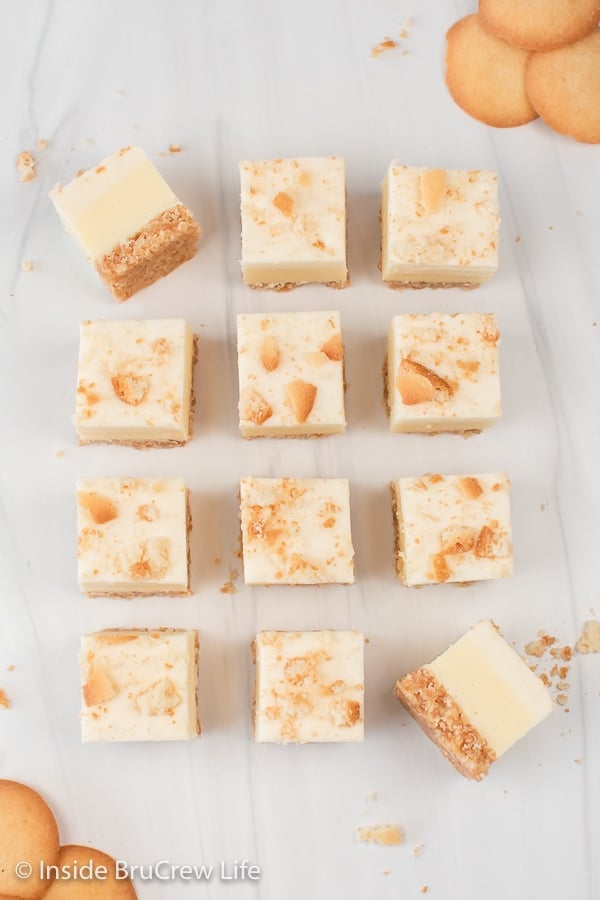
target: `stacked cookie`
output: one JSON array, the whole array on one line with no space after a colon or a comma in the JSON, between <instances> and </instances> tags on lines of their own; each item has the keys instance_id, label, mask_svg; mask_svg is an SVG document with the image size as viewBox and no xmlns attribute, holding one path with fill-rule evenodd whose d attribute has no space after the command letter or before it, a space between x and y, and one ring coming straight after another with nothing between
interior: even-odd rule
<instances>
[{"instance_id":1,"label":"stacked cookie","mask_svg":"<svg viewBox=\"0 0 600 900\"><path fill-rule=\"evenodd\" d=\"M479 12L456 22L447 33L446 82L453 99L463 110L486 124L498 127L511 127L527 123L539 116L554 130L586 143L600 143L600 31L597 26L600 19L600 0L573 0L567 4L562 0L479 0Z\"/></svg>"}]
</instances>

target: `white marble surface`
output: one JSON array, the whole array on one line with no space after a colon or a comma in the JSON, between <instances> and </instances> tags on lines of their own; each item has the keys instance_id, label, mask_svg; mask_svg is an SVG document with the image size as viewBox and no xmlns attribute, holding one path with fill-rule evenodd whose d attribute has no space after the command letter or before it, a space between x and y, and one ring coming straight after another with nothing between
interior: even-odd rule
<instances>
[{"instance_id":1,"label":"white marble surface","mask_svg":"<svg viewBox=\"0 0 600 900\"><path fill-rule=\"evenodd\" d=\"M452 770L390 695L397 675L429 659L479 617L492 614L519 650L542 627L569 644L600 601L597 574L599 544L600 362L599 150L554 135L538 122L517 130L493 131L469 119L451 103L443 84L442 46L446 28L474 4L404 0L275 2L271 0L134 0L5 2L0 12L3 113L0 124L0 321L0 684L13 700L11 710L0 710L0 777L19 778L39 788L55 807L64 841L88 842L132 863L217 864L245 857L263 869L259 884L138 883L139 896L301 898L417 897L426 884L432 897L470 899L598 897L600 824L600 657L576 658L570 671L569 714L561 709L498 763L484 783L468 783ZM187 448L152 452L76 446L71 422L79 319L173 316L185 316L200 334L196 434ZM206 229L196 260L121 307L112 300L62 228L46 196L51 186L132 141L141 143ZM502 234L500 274L478 292L389 292L378 280L378 184L394 155L416 165L497 169L501 178ZM351 288L341 293L313 287L278 296L246 290L238 274L237 159L312 154L344 154L348 164ZM381 368L387 324L395 311L495 311L501 323L504 418L489 433L470 439L390 435L381 401ZM204 738L186 745L80 746L77 653L80 633L106 626L159 625L200 627L203 641L200 691ZM75 476L110 474L185 475L193 496L193 596L186 599L86 600L75 585ZM237 311L341 308L347 346L348 434L318 441L244 442L237 436L234 325ZM512 580L466 588L403 589L394 578L388 480L403 474L482 471L503 468L512 476L516 574ZM256 629L324 627L363 628L367 635L366 742L360 746L265 747L251 742L249 716L252 669L248 644ZM238 564L236 491L240 474L347 476L350 481L358 579L354 586L302 590L243 588L231 597L218 590ZM356 845L354 826L397 821L406 831L407 845L392 849ZM18 184L14 159L46 138L35 182ZM372 59L369 50L386 35L396 36L406 15L414 18L404 49ZM169 142L182 144L181 154L164 155ZM34 260L33 272L21 271L23 259ZM418 860L409 850L424 843Z\"/></svg>"}]
</instances>

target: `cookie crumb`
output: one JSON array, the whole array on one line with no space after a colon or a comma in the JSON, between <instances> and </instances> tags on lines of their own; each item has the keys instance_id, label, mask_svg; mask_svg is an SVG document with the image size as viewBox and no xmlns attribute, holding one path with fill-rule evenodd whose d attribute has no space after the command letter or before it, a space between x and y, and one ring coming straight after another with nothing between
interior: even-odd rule
<instances>
[{"instance_id":1,"label":"cookie crumb","mask_svg":"<svg viewBox=\"0 0 600 900\"><path fill-rule=\"evenodd\" d=\"M214 564L218 566L219 565L222 563L222 559L219 557L215 557L214 560Z\"/></svg>"},{"instance_id":2,"label":"cookie crumb","mask_svg":"<svg viewBox=\"0 0 600 900\"><path fill-rule=\"evenodd\" d=\"M384 824L356 828L356 836L359 841L365 843L373 843L382 846L398 846L402 844L404 839L401 829L396 825L382 825Z\"/></svg>"},{"instance_id":3,"label":"cookie crumb","mask_svg":"<svg viewBox=\"0 0 600 900\"><path fill-rule=\"evenodd\" d=\"M381 875L386 876L390 874L390 870L382 870L381 873Z\"/></svg>"},{"instance_id":4,"label":"cookie crumb","mask_svg":"<svg viewBox=\"0 0 600 900\"><path fill-rule=\"evenodd\" d=\"M576 217L577 215L578 217L583 216L583 212L579 210L576 210L575 213Z\"/></svg>"},{"instance_id":5,"label":"cookie crumb","mask_svg":"<svg viewBox=\"0 0 600 900\"><path fill-rule=\"evenodd\" d=\"M575 758L574 761L575 764L578 765L582 765L582 760L579 758Z\"/></svg>"},{"instance_id":6,"label":"cookie crumb","mask_svg":"<svg viewBox=\"0 0 600 900\"><path fill-rule=\"evenodd\" d=\"M378 800L379 795L379 791L372 791L367 794L366 799L369 802Z\"/></svg>"},{"instance_id":7,"label":"cookie crumb","mask_svg":"<svg viewBox=\"0 0 600 900\"><path fill-rule=\"evenodd\" d=\"M398 46L397 42L390 38L386 37L381 41L373 48L371 52L371 56L375 58L383 53L394 49Z\"/></svg>"},{"instance_id":8,"label":"cookie crumb","mask_svg":"<svg viewBox=\"0 0 600 900\"><path fill-rule=\"evenodd\" d=\"M520 235L516 235L514 241L515 239L515 243L519 243L521 240L521 239Z\"/></svg>"},{"instance_id":9,"label":"cookie crumb","mask_svg":"<svg viewBox=\"0 0 600 900\"><path fill-rule=\"evenodd\" d=\"M21 261L20 267L23 272L31 272L34 267L34 263L32 259L27 259Z\"/></svg>"},{"instance_id":10,"label":"cookie crumb","mask_svg":"<svg viewBox=\"0 0 600 900\"><path fill-rule=\"evenodd\" d=\"M600 622L594 619L585 622L581 635L576 644L576 650L581 654L600 653Z\"/></svg>"},{"instance_id":11,"label":"cookie crumb","mask_svg":"<svg viewBox=\"0 0 600 900\"><path fill-rule=\"evenodd\" d=\"M11 704L9 699L4 690L0 689L0 708L8 709Z\"/></svg>"},{"instance_id":12,"label":"cookie crumb","mask_svg":"<svg viewBox=\"0 0 600 900\"><path fill-rule=\"evenodd\" d=\"M16 164L19 175L19 180L23 183L31 181L37 177L36 166L36 162L33 156L29 151L26 150L21 152L17 160Z\"/></svg>"},{"instance_id":13,"label":"cookie crumb","mask_svg":"<svg viewBox=\"0 0 600 900\"><path fill-rule=\"evenodd\" d=\"M55 456L56 458L60 458L64 457L65 453L65 451L63 450L58 450L56 451L55 452Z\"/></svg>"},{"instance_id":14,"label":"cookie crumb","mask_svg":"<svg viewBox=\"0 0 600 900\"><path fill-rule=\"evenodd\" d=\"M424 885L421 889L421 893L424 894L426 894L427 893L429 889L428 885Z\"/></svg>"},{"instance_id":15,"label":"cookie crumb","mask_svg":"<svg viewBox=\"0 0 600 900\"><path fill-rule=\"evenodd\" d=\"M182 152L182 148L180 145L176 144L169 144L168 149L169 153L174 154L176 154Z\"/></svg>"},{"instance_id":16,"label":"cookie crumb","mask_svg":"<svg viewBox=\"0 0 600 900\"><path fill-rule=\"evenodd\" d=\"M10 672L14 671L15 669L15 665L13 664L11 664L7 666L7 671Z\"/></svg>"},{"instance_id":17,"label":"cookie crumb","mask_svg":"<svg viewBox=\"0 0 600 900\"><path fill-rule=\"evenodd\" d=\"M412 848L409 855L413 859L417 859L423 852L426 846L422 843Z\"/></svg>"},{"instance_id":18,"label":"cookie crumb","mask_svg":"<svg viewBox=\"0 0 600 900\"><path fill-rule=\"evenodd\" d=\"M237 589L231 580L224 583L220 588L220 593L227 594L231 595L237 593Z\"/></svg>"}]
</instances>

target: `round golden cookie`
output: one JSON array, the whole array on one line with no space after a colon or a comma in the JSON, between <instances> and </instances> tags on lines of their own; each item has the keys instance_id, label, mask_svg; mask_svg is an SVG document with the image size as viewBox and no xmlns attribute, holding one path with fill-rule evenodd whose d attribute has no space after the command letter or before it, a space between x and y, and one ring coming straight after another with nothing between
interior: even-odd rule
<instances>
[{"instance_id":1,"label":"round golden cookie","mask_svg":"<svg viewBox=\"0 0 600 900\"><path fill-rule=\"evenodd\" d=\"M483 26L494 35L522 48L538 51L552 50L580 40L596 27L600 18L600 0L479 0L479 13Z\"/></svg>"},{"instance_id":2,"label":"round golden cookie","mask_svg":"<svg viewBox=\"0 0 600 900\"><path fill-rule=\"evenodd\" d=\"M525 68L530 52L515 47L485 31L476 13L466 17L454 24L447 33L446 66L446 83L453 99L467 113L486 124L498 127L509 127L523 124L536 118L536 113L525 92Z\"/></svg>"},{"instance_id":3,"label":"round golden cookie","mask_svg":"<svg viewBox=\"0 0 600 900\"><path fill-rule=\"evenodd\" d=\"M44 896L44 900L97 900L135 900L137 895L130 878L116 878L116 863L114 859L101 851L90 847L74 845L60 846L59 863L61 877L55 879ZM99 872L97 867L105 867L106 878L103 871ZM90 878L92 872L97 873L98 877ZM65 877L67 872L73 876L79 877Z\"/></svg>"},{"instance_id":4,"label":"round golden cookie","mask_svg":"<svg viewBox=\"0 0 600 900\"><path fill-rule=\"evenodd\" d=\"M597 29L579 42L557 50L532 54L526 68L526 86L531 102L543 120L555 131L572 137L581 142L596 144L600 142L600 30Z\"/></svg>"},{"instance_id":5,"label":"round golden cookie","mask_svg":"<svg viewBox=\"0 0 600 900\"><path fill-rule=\"evenodd\" d=\"M56 865L59 853L59 836L57 823L50 808L38 793L26 785L16 781L0 780L0 898L40 898L48 885L40 877L40 865Z\"/></svg>"}]
</instances>

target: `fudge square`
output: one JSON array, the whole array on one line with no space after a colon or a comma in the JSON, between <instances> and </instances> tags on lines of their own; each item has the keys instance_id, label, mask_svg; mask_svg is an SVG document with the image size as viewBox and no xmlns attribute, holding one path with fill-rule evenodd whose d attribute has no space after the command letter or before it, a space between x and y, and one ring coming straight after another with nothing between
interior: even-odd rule
<instances>
[{"instance_id":1,"label":"fudge square","mask_svg":"<svg viewBox=\"0 0 600 900\"><path fill-rule=\"evenodd\" d=\"M269 315L245 314L237 316L237 333L240 431L243 437L269 436L274 437L320 435L344 432L346 425L344 403L344 355L339 312L288 312Z\"/></svg>"},{"instance_id":2,"label":"fudge square","mask_svg":"<svg viewBox=\"0 0 600 900\"><path fill-rule=\"evenodd\" d=\"M389 330L387 372L387 394L391 432L470 432L482 430L497 422L502 412L498 353L499 331L493 314L448 314L433 313L398 315L393 318Z\"/></svg>"},{"instance_id":3,"label":"fudge square","mask_svg":"<svg viewBox=\"0 0 600 900\"><path fill-rule=\"evenodd\" d=\"M421 726L428 736L463 776L480 781L495 761L552 711L554 702L541 681L505 640L492 620L483 620L476 624L431 663L397 681L395 688L396 696Z\"/></svg>"},{"instance_id":4,"label":"fudge square","mask_svg":"<svg viewBox=\"0 0 600 900\"><path fill-rule=\"evenodd\" d=\"M83 742L113 741L189 740L200 734L197 697L199 640L197 631L167 628L153 630L133 628L100 631L82 637L80 656L82 691L82 706L81 721Z\"/></svg>"},{"instance_id":5,"label":"fudge square","mask_svg":"<svg viewBox=\"0 0 600 900\"><path fill-rule=\"evenodd\" d=\"M126 147L102 161L97 167L82 173L65 186L58 185L49 194L67 230L73 234L105 283L119 302L124 301L194 256L201 231L191 212L176 196L140 147Z\"/></svg>"},{"instance_id":6,"label":"fudge square","mask_svg":"<svg viewBox=\"0 0 600 900\"><path fill-rule=\"evenodd\" d=\"M292 742L362 742L364 735L364 634L357 631L319 631L297 632L263 631L257 634L253 647L255 656L256 674L253 714L254 737L257 742L285 743Z\"/></svg>"},{"instance_id":7,"label":"fudge square","mask_svg":"<svg viewBox=\"0 0 600 900\"><path fill-rule=\"evenodd\" d=\"M79 478L77 486L78 528L78 583L83 592L90 596L127 596L157 594L189 594L189 519L187 489L182 479L114 478Z\"/></svg>"},{"instance_id":8,"label":"fudge square","mask_svg":"<svg viewBox=\"0 0 600 900\"><path fill-rule=\"evenodd\" d=\"M337 157L287 159L240 163L241 195L242 249L241 267L244 282L254 288L286 289L305 283L323 283L336 287L345 287L348 282L346 255L346 194L344 161Z\"/></svg>"},{"instance_id":9,"label":"fudge square","mask_svg":"<svg viewBox=\"0 0 600 900\"><path fill-rule=\"evenodd\" d=\"M251 585L287 584L298 585L333 583L349 584L354 582L353 549L351 535L349 493L348 481L344 479L328 479L262 478L248 477L241 479L240 488L243 562L245 583Z\"/></svg>"},{"instance_id":10,"label":"fudge square","mask_svg":"<svg viewBox=\"0 0 600 900\"><path fill-rule=\"evenodd\" d=\"M497 175L493 172L431 169L410 167L393 160L382 185L382 279L391 287L474 287L491 278L498 268L498 241L499 219L497 192Z\"/></svg>"},{"instance_id":11,"label":"fudge square","mask_svg":"<svg viewBox=\"0 0 600 900\"><path fill-rule=\"evenodd\" d=\"M84 321L80 326L80 342L76 399L75 426L80 443L102 442L161 447L181 445L187 442L191 433L192 401L192 377L195 358L195 338L188 324L182 319L134 321Z\"/></svg>"},{"instance_id":12,"label":"fudge square","mask_svg":"<svg viewBox=\"0 0 600 900\"><path fill-rule=\"evenodd\" d=\"M509 493L509 480L503 472L471 476L430 474L417 478L404 477L392 483L392 498L395 530L396 566L399 578L408 586L447 582L466 582L509 577L513 571Z\"/></svg>"}]
</instances>

